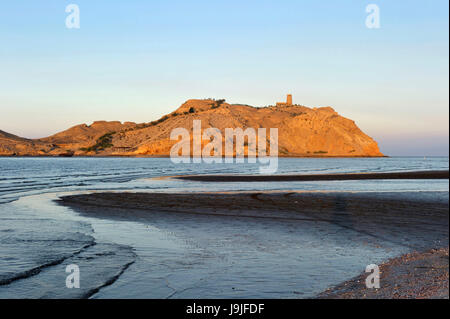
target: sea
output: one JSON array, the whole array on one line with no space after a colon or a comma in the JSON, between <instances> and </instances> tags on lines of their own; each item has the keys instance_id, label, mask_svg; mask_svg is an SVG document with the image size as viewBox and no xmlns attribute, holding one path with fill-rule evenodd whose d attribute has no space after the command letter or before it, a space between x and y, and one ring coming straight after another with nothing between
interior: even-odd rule
<instances>
[{"instance_id":1,"label":"sea","mask_svg":"<svg viewBox=\"0 0 450 319\"><path fill-rule=\"evenodd\" d=\"M259 163L208 164L204 163L174 163L168 158L73 158L19 157L15 158L0 158L0 298L309 298L362 272L368 264L376 264L409 251L435 245L436 237L420 238L399 226L398 235L402 242L378 238L376 242L366 234L323 221L314 223L218 216L166 216L162 213L149 218L111 219L88 215L57 203L59 196L100 192L144 192L161 193L263 191L282 191L376 193L428 194L448 203L449 180L380 180L293 182L201 182L175 179L170 177L182 175L211 174L259 174ZM389 157L385 158L279 158L277 174L311 174L449 170L449 157ZM67 282L74 274L72 265L76 265L79 287L74 287Z\"/></svg>"}]
</instances>

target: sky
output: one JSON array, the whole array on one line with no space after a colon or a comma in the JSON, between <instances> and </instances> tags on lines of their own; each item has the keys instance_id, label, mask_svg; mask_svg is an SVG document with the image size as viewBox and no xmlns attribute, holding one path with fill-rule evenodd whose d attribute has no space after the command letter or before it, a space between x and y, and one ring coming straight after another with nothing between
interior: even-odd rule
<instances>
[{"instance_id":1,"label":"sky","mask_svg":"<svg viewBox=\"0 0 450 319\"><path fill-rule=\"evenodd\" d=\"M377 141L383 153L393 156L447 156L449 147L449 9L447 0L420 1L412 0L340 0L310 0L276 1L260 0L174 1L48 0L38 1L17 0L0 2L0 130L30 138L44 137L78 124L102 120L148 122L174 110L190 98L225 98L227 102L263 106L284 100L287 93L291 93L295 103L312 107L331 106L340 114L355 121L362 130ZM80 28L66 28L66 8L69 4L77 4L80 11ZM380 28L366 28L366 6L375 3L379 9Z\"/></svg>"}]
</instances>

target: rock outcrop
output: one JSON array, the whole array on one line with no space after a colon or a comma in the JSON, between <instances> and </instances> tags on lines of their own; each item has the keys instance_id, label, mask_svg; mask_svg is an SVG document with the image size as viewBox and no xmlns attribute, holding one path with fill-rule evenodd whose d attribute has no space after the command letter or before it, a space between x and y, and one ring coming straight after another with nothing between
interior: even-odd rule
<instances>
[{"instance_id":1,"label":"rock outcrop","mask_svg":"<svg viewBox=\"0 0 450 319\"><path fill-rule=\"evenodd\" d=\"M0 156L13 156L28 155L33 156L46 155L52 149L52 145L47 144L38 140L34 140L23 138L17 136L0 130Z\"/></svg>"},{"instance_id":2,"label":"rock outcrop","mask_svg":"<svg viewBox=\"0 0 450 319\"><path fill-rule=\"evenodd\" d=\"M75 126L67 130L46 138L34 140L22 138L0 131L0 155L39 155L62 156L66 155L97 156L169 156L171 147L177 142L169 139L172 129L180 127L192 132L193 120L202 120L202 130L212 126L224 132L225 128L278 128L279 156L325 156L376 157L383 156L374 140L362 132L352 120L342 117L332 107L311 108L297 105L275 106L257 108L246 105L229 104L222 100L205 99L207 100L188 100L176 110L156 121L142 124L98 121L90 125L83 124Z\"/></svg>"}]
</instances>

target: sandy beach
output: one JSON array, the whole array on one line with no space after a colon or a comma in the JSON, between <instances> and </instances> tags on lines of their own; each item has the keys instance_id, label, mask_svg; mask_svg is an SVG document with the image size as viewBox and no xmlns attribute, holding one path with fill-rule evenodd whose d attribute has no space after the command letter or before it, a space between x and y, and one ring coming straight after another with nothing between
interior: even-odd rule
<instances>
[{"instance_id":1,"label":"sandy beach","mask_svg":"<svg viewBox=\"0 0 450 319\"><path fill-rule=\"evenodd\" d=\"M355 279L348 284L349 278L342 278L344 290L340 286L318 296L324 298L400 298L405 297L448 298L448 254L442 258L442 249L448 248L448 192L397 192L361 193L337 192L332 193L312 192L274 192L218 193L179 193L173 194L159 193L112 192L65 196L58 200L60 204L67 206L86 216L115 220L148 222L171 219L180 224L190 221L195 225L196 221L221 218L223 222L239 220L251 227L255 224L263 223L264 227L278 227L283 224L286 232L292 232L308 225L319 225L335 227L345 233L351 233L355 240L365 240L369 246L395 245L412 254L400 257L383 264L384 276L390 276L385 281L387 286L379 292L367 291L360 283L361 279ZM437 265L440 271L423 273L431 265ZM428 280L415 280L425 275ZM435 251L423 253L431 249ZM436 250L440 255L436 257Z\"/></svg>"}]
</instances>

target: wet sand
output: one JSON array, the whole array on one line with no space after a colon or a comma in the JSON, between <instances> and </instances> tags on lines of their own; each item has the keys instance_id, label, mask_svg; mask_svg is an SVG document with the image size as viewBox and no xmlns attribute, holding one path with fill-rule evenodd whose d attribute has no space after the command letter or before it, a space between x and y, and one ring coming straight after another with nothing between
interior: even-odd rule
<instances>
[{"instance_id":1,"label":"wet sand","mask_svg":"<svg viewBox=\"0 0 450 319\"><path fill-rule=\"evenodd\" d=\"M287 223L292 231L296 228L306 227L310 224L336 227L344 233L350 234L354 241L367 241L368 245L377 245L389 247L400 247L409 252L448 248L448 207L448 192L360 193L337 192L333 193L307 192L286 192L207 193L142 193L120 192L96 193L61 197L59 203L70 207L87 216L117 220L148 221L175 219L177 224L189 221L195 223L196 219L203 222L209 218L223 218L224 222L232 220L245 220L249 226L263 220L267 228L280 223ZM390 278L382 277L386 287L378 293L368 292L357 284L343 284L348 290L333 290L319 296L325 298L416 298L425 297L432 298L449 296L442 293L448 285L448 252L447 256L447 267L439 272L428 272L425 276L422 271L431 265L437 265L436 260L434 253L419 254L415 253L389 262L382 266L382 271ZM336 232L338 244L344 247L352 242L340 238ZM404 288L400 292L397 288L396 283ZM347 281L351 277L343 278L340 282ZM428 280L415 280L424 276Z\"/></svg>"},{"instance_id":2,"label":"wet sand","mask_svg":"<svg viewBox=\"0 0 450 319\"><path fill-rule=\"evenodd\" d=\"M293 175L193 175L177 176L174 178L185 180L208 182L265 182L276 181L280 182L287 181L329 181L352 180L378 180L382 179L386 180L405 179L449 179L449 171L442 170L444 171L426 171L404 172L372 173L356 173L334 174Z\"/></svg>"},{"instance_id":3,"label":"wet sand","mask_svg":"<svg viewBox=\"0 0 450 319\"><path fill-rule=\"evenodd\" d=\"M272 191L258 192L162 193L116 192L105 192L64 196L60 198L60 203L69 206L84 206L127 209L144 211L148 213L155 212L201 215L216 215L228 217L238 217L303 220L307 221L348 222L351 218L352 223L370 222L375 224L394 223L406 228L418 225L436 225L436 231L443 229L448 231L448 203L448 192L369 192L365 193L335 192ZM91 214L98 214L102 216L111 217L107 211L95 210ZM132 220L133 215L125 213L121 217Z\"/></svg>"}]
</instances>

